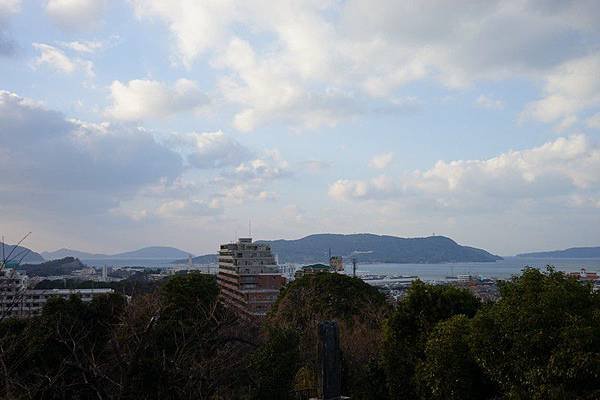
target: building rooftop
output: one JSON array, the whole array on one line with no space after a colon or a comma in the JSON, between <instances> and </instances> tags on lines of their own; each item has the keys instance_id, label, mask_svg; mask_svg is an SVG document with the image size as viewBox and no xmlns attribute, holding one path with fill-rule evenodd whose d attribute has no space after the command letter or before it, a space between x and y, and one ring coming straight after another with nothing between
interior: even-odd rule
<instances>
[{"instance_id":1,"label":"building rooftop","mask_svg":"<svg viewBox=\"0 0 600 400\"><path fill-rule=\"evenodd\" d=\"M307 265L300 268L303 270L319 270L328 271L332 268L328 265L323 264L317 263L319 264L315 264Z\"/></svg>"}]
</instances>

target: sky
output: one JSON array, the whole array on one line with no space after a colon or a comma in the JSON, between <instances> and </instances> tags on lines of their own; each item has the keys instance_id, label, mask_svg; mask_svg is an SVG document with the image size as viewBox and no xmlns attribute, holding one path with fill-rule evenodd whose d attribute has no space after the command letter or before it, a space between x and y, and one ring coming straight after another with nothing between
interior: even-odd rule
<instances>
[{"instance_id":1,"label":"sky","mask_svg":"<svg viewBox=\"0 0 600 400\"><path fill-rule=\"evenodd\" d=\"M600 2L593 0L436 1L402 2L395 0L179 0L0 0L0 231L9 243L32 231L25 245L38 251L64 247L93 252L118 252L151 245L170 245L196 254L213 253L219 244L250 233L259 239L298 238L314 233L373 233L412 237L440 235L502 255L575 246L600 245L600 15Z\"/></svg>"}]
</instances>

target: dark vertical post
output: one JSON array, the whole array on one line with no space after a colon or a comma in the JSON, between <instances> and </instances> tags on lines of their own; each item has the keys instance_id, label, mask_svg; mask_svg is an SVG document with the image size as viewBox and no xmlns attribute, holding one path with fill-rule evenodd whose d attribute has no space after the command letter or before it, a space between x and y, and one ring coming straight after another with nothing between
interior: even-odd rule
<instances>
[{"instance_id":1,"label":"dark vertical post","mask_svg":"<svg viewBox=\"0 0 600 400\"><path fill-rule=\"evenodd\" d=\"M319 325L320 352L321 366L322 396L323 400L338 399L341 397L341 356L339 346L339 333L338 326L336 321L322 321Z\"/></svg>"}]
</instances>

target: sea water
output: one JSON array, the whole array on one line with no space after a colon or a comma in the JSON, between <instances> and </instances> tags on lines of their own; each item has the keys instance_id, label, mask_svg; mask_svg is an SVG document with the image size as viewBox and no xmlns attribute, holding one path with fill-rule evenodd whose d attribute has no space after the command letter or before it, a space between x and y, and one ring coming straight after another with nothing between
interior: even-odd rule
<instances>
[{"instance_id":1,"label":"sea water","mask_svg":"<svg viewBox=\"0 0 600 400\"><path fill-rule=\"evenodd\" d=\"M583 267L589 272L600 272L600 259L529 258L515 257L505 257L504 259L493 262L460 262L456 263L420 264L376 263L357 265L357 275L371 274L392 276L393 275L416 276L425 281L444 280L448 277L465 274L490 278L507 279L514 275L519 275L526 266L545 270L549 264L559 271L571 272L580 271ZM352 264L346 263L345 267L346 273L352 273Z\"/></svg>"},{"instance_id":2,"label":"sea water","mask_svg":"<svg viewBox=\"0 0 600 400\"><path fill-rule=\"evenodd\" d=\"M371 274L393 276L416 276L423 280L430 281L444 280L448 277L466 274L491 278L508 279L512 276L520 274L523 268L527 266L544 270L547 265L554 266L556 270L568 272L577 272L584 268L589 272L600 272L600 258L594 259L535 258L505 257L504 259L493 262L467 262L428 264L392 263L358 263L357 268L357 275ZM93 260L81 260L85 265L96 267L108 266L121 267L125 266L153 268L166 268L173 265L173 260L149 259L97 259ZM351 274L353 266L349 263L345 263L346 273Z\"/></svg>"}]
</instances>

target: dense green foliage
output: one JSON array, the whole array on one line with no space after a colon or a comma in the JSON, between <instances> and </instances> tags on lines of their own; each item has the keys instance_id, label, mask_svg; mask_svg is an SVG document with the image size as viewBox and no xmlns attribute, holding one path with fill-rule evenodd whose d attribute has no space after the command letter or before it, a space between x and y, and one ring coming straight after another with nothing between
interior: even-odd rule
<instances>
[{"instance_id":1,"label":"dense green foliage","mask_svg":"<svg viewBox=\"0 0 600 400\"><path fill-rule=\"evenodd\" d=\"M26 320L6 320L0 324L0 365L6 366L0 370L0 398L7 399L203 399L219 397L232 398L239 389L249 387L249 382L244 368L249 352L255 347L253 329L219 306L217 299L218 290L214 277L200 274L190 274L174 277L154 293L135 296L127 305L124 296L117 294L98 297L87 303L75 295L68 300L54 299L47 303L41 316Z\"/></svg>"},{"instance_id":2,"label":"dense green foliage","mask_svg":"<svg viewBox=\"0 0 600 400\"><path fill-rule=\"evenodd\" d=\"M307 393L316 394L317 375L319 369L317 349L317 331L319 322L325 320L337 320L340 328L340 344L343 355L343 370L345 391L352 394L353 399L373 399L378 391L385 388L374 377L381 376L379 357L381 346L382 323L389 314L391 307L386 301L385 297L375 288L359 279L340 274L326 273L315 273L306 275L294 281L283 290L267 319L266 325L272 338L272 332L281 330L294 332L298 338L296 351L301 355L296 370L287 370L291 374L284 381L294 378L297 393L299 386L313 386ZM308 381L303 384L299 383L299 373L306 375ZM291 387L288 391L288 397L294 396L294 392ZM282 363L284 359L279 358L272 362ZM287 357L282 354L276 357Z\"/></svg>"},{"instance_id":3,"label":"dense green foliage","mask_svg":"<svg viewBox=\"0 0 600 400\"><path fill-rule=\"evenodd\" d=\"M500 386L502 392L511 398L550 399L583 398L600 399L600 299L597 293L592 293L590 285L578 282L573 278L567 278L561 273L550 270L547 275L533 269L528 269L517 279L500 287L502 297L500 301L483 309L474 319L471 338L474 357L490 378Z\"/></svg>"},{"instance_id":4,"label":"dense green foliage","mask_svg":"<svg viewBox=\"0 0 600 400\"><path fill-rule=\"evenodd\" d=\"M425 358L418 363L415 378L420 397L428 399L453 400L487 399L494 393L494 389L485 376L470 351L471 321L464 315L455 315L449 319L438 323L428 337L425 347Z\"/></svg>"},{"instance_id":5,"label":"dense green foliage","mask_svg":"<svg viewBox=\"0 0 600 400\"><path fill-rule=\"evenodd\" d=\"M16 267L16 269L22 271L31 276L42 276L65 275L70 275L73 271L81 269L86 267L78 259L71 257L67 257L61 259L49 261L38 264L22 264Z\"/></svg>"},{"instance_id":6,"label":"dense green foliage","mask_svg":"<svg viewBox=\"0 0 600 400\"><path fill-rule=\"evenodd\" d=\"M2 363L10 368L5 373L3 384L2 398L65 398L82 399L94 397L95 393L105 396L104 385L107 381L93 371L102 366L93 361L103 359L107 349L103 344L107 342L111 332L111 327L123 310L125 303L123 298L117 294L95 298L91 303L85 304L77 297L73 297L68 300L56 299L49 301L43 311L42 315L29 323L22 321L12 321L7 323L13 325L6 336L2 336Z\"/></svg>"},{"instance_id":7,"label":"dense green foliage","mask_svg":"<svg viewBox=\"0 0 600 400\"><path fill-rule=\"evenodd\" d=\"M419 362L425 358L425 346L429 335L438 322L443 321L455 315L465 315L471 317L478 311L480 303L469 291L449 286L433 286L419 281L415 281L404 298L398 305L385 327L385 345L384 360L390 394L395 398L416 398L416 384L414 378L415 370Z\"/></svg>"},{"instance_id":8,"label":"dense green foliage","mask_svg":"<svg viewBox=\"0 0 600 400\"><path fill-rule=\"evenodd\" d=\"M270 328L266 334L267 340L251 355L248 370L254 384L249 394L252 399L289 399L293 393L296 375L301 366L301 352L298 332L288 329Z\"/></svg>"},{"instance_id":9,"label":"dense green foliage","mask_svg":"<svg viewBox=\"0 0 600 400\"><path fill-rule=\"evenodd\" d=\"M314 326L316 322L328 319L340 319L350 323L354 318L369 319L373 318L373 313L386 306L386 299L376 288L359 279L340 274L326 273L306 274L308 275L294 281L284 289L280 295L269 316L269 321L273 324L284 325L302 331Z\"/></svg>"},{"instance_id":10,"label":"dense green foliage","mask_svg":"<svg viewBox=\"0 0 600 400\"><path fill-rule=\"evenodd\" d=\"M49 301L41 316L26 321L9 319L0 322L0 399L307 399L318 395L319 363L316 328L321 320L337 320L340 333L343 393L354 399L600 399L600 296L589 286L549 269L546 273L527 268L522 275L500 285L501 300L483 305L467 290L415 281L402 300L392 305L376 289L357 279L338 274L322 273L304 276L283 288L276 304L261 326L232 314L218 303L218 289L213 276L190 274L173 277L150 293L136 293L128 302L119 294L100 297L86 303L77 298Z\"/></svg>"}]
</instances>

